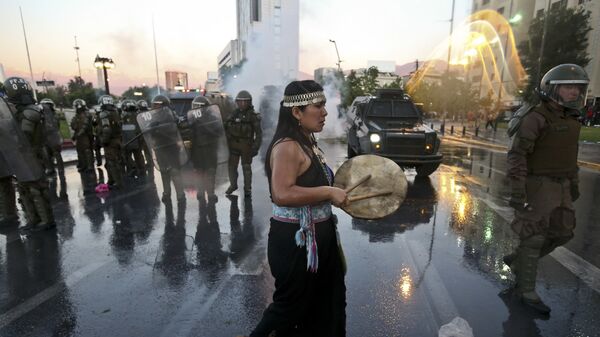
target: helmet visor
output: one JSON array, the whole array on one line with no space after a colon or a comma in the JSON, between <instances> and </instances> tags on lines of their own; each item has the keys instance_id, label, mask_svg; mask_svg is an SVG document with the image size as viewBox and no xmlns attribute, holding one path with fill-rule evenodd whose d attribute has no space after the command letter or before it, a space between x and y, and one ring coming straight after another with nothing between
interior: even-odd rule
<instances>
[{"instance_id":1,"label":"helmet visor","mask_svg":"<svg viewBox=\"0 0 600 337\"><path fill-rule=\"evenodd\" d=\"M558 104L567 108L574 109L582 109L585 105L587 95L588 81L572 80L559 80L550 82L550 97Z\"/></svg>"}]
</instances>

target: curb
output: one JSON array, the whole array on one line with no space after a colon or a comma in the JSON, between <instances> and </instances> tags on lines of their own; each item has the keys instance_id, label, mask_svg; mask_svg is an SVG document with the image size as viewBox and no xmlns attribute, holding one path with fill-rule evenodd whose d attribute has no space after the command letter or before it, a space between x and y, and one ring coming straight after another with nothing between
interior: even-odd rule
<instances>
[{"instance_id":1,"label":"curb","mask_svg":"<svg viewBox=\"0 0 600 337\"><path fill-rule=\"evenodd\" d=\"M462 138L453 136L447 136L445 135L440 138L464 143L469 144L477 145L488 148L505 152L509 149L505 146L495 144L488 142ZM600 164L586 161L582 160L578 160L578 165L584 167L595 170L600 171Z\"/></svg>"}]
</instances>

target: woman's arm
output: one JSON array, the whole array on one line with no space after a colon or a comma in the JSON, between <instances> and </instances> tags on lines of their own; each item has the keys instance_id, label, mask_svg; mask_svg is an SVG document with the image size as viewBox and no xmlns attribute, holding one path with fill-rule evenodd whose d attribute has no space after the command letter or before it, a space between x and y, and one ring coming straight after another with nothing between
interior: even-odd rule
<instances>
[{"instance_id":1,"label":"woman's arm","mask_svg":"<svg viewBox=\"0 0 600 337\"><path fill-rule=\"evenodd\" d=\"M302 187L296 185L296 179L300 175L307 169L310 164L308 156L305 154L297 143L293 141L285 141L274 145L271 155L272 179L271 177L272 190L271 192L274 204L281 206L294 207L316 204L327 201L331 201L335 206L343 203L346 198L346 193L342 190L338 188L328 186L310 187Z\"/></svg>"}]
</instances>

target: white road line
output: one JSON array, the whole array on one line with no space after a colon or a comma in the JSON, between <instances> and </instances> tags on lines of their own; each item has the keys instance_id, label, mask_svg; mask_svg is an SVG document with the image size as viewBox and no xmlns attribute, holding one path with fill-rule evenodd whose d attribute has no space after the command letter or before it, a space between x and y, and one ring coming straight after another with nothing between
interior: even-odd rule
<instances>
[{"instance_id":1,"label":"white road line","mask_svg":"<svg viewBox=\"0 0 600 337\"><path fill-rule=\"evenodd\" d=\"M597 292L600 293L600 269L586 261L565 247L557 247L550 255L558 261L562 265L582 280L584 283Z\"/></svg>"},{"instance_id":2,"label":"white road line","mask_svg":"<svg viewBox=\"0 0 600 337\"><path fill-rule=\"evenodd\" d=\"M70 288L87 276L106 264L108 262L97 262L86 265L69 275L65 281L57 283L43 290L0 316L0 330L12 322L20 318L24 315L33 310L42 304L55 296L66 288Z\"/></svg>"}]
</instances>

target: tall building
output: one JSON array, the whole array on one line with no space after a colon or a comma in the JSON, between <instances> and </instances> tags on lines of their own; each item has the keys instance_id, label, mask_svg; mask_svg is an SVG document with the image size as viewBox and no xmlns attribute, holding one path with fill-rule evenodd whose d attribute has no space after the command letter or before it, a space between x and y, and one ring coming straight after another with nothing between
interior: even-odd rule
<instances>
[{"instance_id":1,"label":"tall building","mask_svg":"<svg viewBox=\"0 0 600 337\"><path fill-rule=\"evenodd\" d=\"M184 72L172 71L165 71L166 85L166 91L172 91L176 90L176 86L180 91L181 89L185 90L189 88L188 83L188 74Z\"/></svg>"},{"instance_id":2,"label":"tall building","mask_svg":"<svg viewBox=\"0 0 600 337\"><path fill-rule=\"evenodd\" d=\"M97 84L96 88L98 89L105 90L105 86L104 75L103 69L96 69L97 73Z\"/></svg>"},{"instance_id":3,"label":"tall building","mask_svg":"<svg viewBox=\"0 0 600 337\"><path fill-rule=\"evenodd\" d=\"M531 23L534 18L544 13L550 1L550 8L555 8L559 6L570 7L575 7L580 6L591 12L590 25L593 29L589 33L588 39L589 43L588 50L588 54L592 59L590 63L585 67L591 81L588 91L588 98L600 97L600 58L594 56L600 55L600 30L594 27L600 27L600 0L473 0L473 12L475 12L486 9L494 10L503 15L511 24L515 38L515 45L528 40L528 30ZM501 35L501 42L506 37ZM509 51L507 58L511 56Z\"/></svg>"},{"instance_id":4,"label":"tall building","mask_svg":"<svg viewBox=\"0 0 600 337\"><path fill-rule=\"evenodd\" d=\"M299 33L299 0L237 0L237 40L230 41L218 57L219 73L224 65L234 66L246 61L252 64L253 68L263 69L263 79L266 84L278 84L283 79L294 79L298 77Z\"/></svg>"},{"instance_id":5,"label":"tall building","mask_svg":"<svg viewBox=\"0 0 600 337\"><path fill-rule=\"evenodd\" d=\"M3 83L6 79L6 77L3 65L0 62L0 83Z\"/></svg>"}]
</instances>

